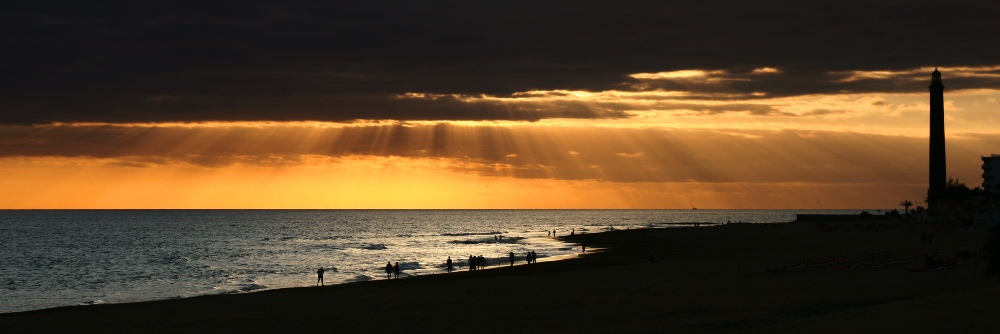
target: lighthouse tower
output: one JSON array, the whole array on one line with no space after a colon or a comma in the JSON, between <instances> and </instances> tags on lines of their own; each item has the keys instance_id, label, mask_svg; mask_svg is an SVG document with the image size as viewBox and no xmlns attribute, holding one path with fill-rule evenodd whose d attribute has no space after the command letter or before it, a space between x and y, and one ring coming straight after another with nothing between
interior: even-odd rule
<instances>
[{"instance_id":1,"label":"lighthouse tower","mask_svg":"<svg viewBox=\"0 0 1000 334\"><path fill-rule=\"evenodd\" d=\"M930 95L930 132L929 155L929 178L927 200L929 206L932 207L935 202L943 197L945 192L947 181L945 145L943 93L944 88L941 78L941 74L936 68L932 74L931 83L929 87Z\"/></svg>"}]
</instances>

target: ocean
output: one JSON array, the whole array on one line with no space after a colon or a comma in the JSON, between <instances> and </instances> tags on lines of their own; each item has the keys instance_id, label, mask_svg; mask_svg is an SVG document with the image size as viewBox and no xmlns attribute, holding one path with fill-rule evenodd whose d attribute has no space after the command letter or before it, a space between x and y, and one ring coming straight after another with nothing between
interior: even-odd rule
<instances>
[{"instance_id":1,"label":"ocean","mask_svg":"<svg viewBox=\"0 0 1000 334\"><path fill-rule=\"evenodd\" d=\"M0 212L0 314L64 306L147 301L217 294L227 294L316 285L316 269L324 267L326 285L385 279L384 264L399 262L403 276L446 274L446 260L450 255L457 269L466 269L469 255L483 255L494 268L510 251L515 253L522 264L527 251L537 252L539 262L557 259L579 252L578 248L547 236L554 229L559 235L593 233L611 229L676 227L704 223L745 222L790 222L797 213L856 214L862 210L6 210Z\"/></svg>"}]
</instances>

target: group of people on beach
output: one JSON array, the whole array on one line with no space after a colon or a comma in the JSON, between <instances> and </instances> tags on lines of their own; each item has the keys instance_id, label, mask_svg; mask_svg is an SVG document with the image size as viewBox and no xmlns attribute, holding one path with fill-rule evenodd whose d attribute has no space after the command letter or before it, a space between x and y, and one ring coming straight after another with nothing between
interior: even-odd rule
<instances>
[{"instance_id":1,"label":"group of people on beach","mask_svg":"<svg viewBox=\"0 0 1000 334\"><path fill-rule=\"evenodd\" d=\"M537 254L533 251L529 251L526 255L526 261L528 264L537 263Z\"/></svg>"},{"instance_id":2,"label":"group of people on beach","mask_svg":"<svg viewBox=\"0 0 1000 334\"><path fill-rule=\"evenodd\" d=\"M470 271L475 270L485 269L487 265L487 259L482 255L477 256L469 255L468 262ZM393 265L391 261L388 261L384 268L388 279L398 278L401 271L398 261ZM526 252L525 260L528 264L537 263L537 253L533 251ZM316 285L320 286L324 285L324 274L326 270L321 266L317 271L317 281ZM446 262L446 269L449 274L454 270L454 264L452 259L449 255ZM509 253L510 266L513 266L515 262L515 255L513 251ZM549 236L555 236L557 230L551 230ZM501 237L494 236L495 240L499 241ZM571 233L571 235L575 234L575 229Z\"/></svg>"},{"instance_id":3,"label":"group of people on beach","mask_svg":"<svg viewBox=\"0 0 1000 334\"><path fill-rule=\"evenodd\" d=\"M398 262L393 265L390 260L385 267L385 271L387 275L387 279L398 278L401 270ZM324 274L326 270L322 266L316 271L317 275L317 286L324 286ZM451 267L451 260L449 256L448 263L450 273Z\"/></svg>"},{"instance_id":4,"label":"group of people on beach","mask_svg":"<svg viewBox=\"0 0 1000 334\"><path fill-rule=\"evenodd\" d=\"M481 255L477 256L470 255L469 260L469 271L474 270L485 269L487 264L485 257ZM384 268L388 279L398 278L401 270L398 261L393 265L391 261L388 261ZM324 286L324 274L326 270L321 266L317 271L317 286ZM537 254L533 251L528 251L525 259L528 264L537 263ZM454 263L450 256L449 256L446 263L447 271L450 274L454 269ZM515 256L513 252L509 252L511 267L515 261Z\"/></svg>"},{"instance_id":5,"label":"group of people on beach","mask_svg":"<svg viewBox=\"0 0 1000 334\"><path fill-rule=\"evenodd\" d=\"M470 255L469 260L470 266L470 270L484 269L486 266L486 261L482 255L478 256L479 257ZM525 256L525 260L528 264L537 263L537 253L533 251L528 251ZM514 265L516 261L516 254L512 251L508 254L510 266ZM450 273L452 269L452 261L450 256L447 261L448 271Z\"/></svg>"},{"instance_id":6,"label":"group of people on beach","mask_svg":"<svg viewBox=\"0 0 1000 334\"><path fill-rule=\"evenodd\" d=\"M468 261L469 265L469 269L470 271L474 270L485 269L487 262L486 264L486 260L482 255L476 256L470 255Z\"/></svg>"},{"instance_id":7,"label":"group of people on beach","mask_svg":"<svg viewBox=\"0 0 1000 334\"><path fill-rule=\"evenodd\" d=\"M400 267L398 262L396 262L394 266L391 262L387 262L386 267L385 265L385 270L387 274L387 279L395 278L399 278L400 271Z\"/></svg>"}]
</instances>

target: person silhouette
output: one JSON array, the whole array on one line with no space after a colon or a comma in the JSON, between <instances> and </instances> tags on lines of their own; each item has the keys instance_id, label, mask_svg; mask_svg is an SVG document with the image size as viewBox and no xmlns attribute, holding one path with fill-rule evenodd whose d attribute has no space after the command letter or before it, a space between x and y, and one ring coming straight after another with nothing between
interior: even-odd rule
<instances>
[{"instance_id":1,"label":"person silhouette","mask_svg":"<svg viewBox=\"0 0 1000 334\"><path fill-rule=\"evenodd\" d=\"M515 255L513 251L512 250L509 254L509 260L510 266L513 266L515 261Z\"/></svg>"},{"instance_id":2,"label":"person silhouette","mask_svg":"<svg viewBox=\"0 0 1000 334\"><path fill-rule=\"evenodd\" d=\"M391 263L392 262L387 262L387 265L385 266L385 270L387 274L387 279L392 279L393 267Z\"/></svg>"},{"instance_id":3,"label":"person silhouette","mask_svg":"<svg viewBox=\"0 0 1000 334\"><path fill-rule=\"evenodd\" d=\"M585 252L586 250L586 243L584 242L585 243L581 243L582 248L582 252Z\"/></svg>"},{"instance_id":4,"label":"person silhouette","mask_svg":"<svg viewBox=\"0 0 1000 334\"><path fill-rule=\"evenodd\" d=\"M324 273L325 271L323 267L320 267L317 271L318 278L317 282L317 286L320 286L324 285Z\"/></svg>"},{"instance_id":5,"label":"person silhouette","mask_svg":"<svg viewBox=\"0 0 1000 334\"><path fill-rule=\"evenodd\" d=\"M453 263L451 257L449 256L447 260L447 272L450 273L452 272L453 268Z\"/></svg>"},{"instance_id":6,"label":"person silhouette","mask_svg":"<svg viewBox=\"0 0 1000 334\"><path fill-rule=\"evenodd\" d=\"M394 278L399 278L400 270L399 264L400 263L396 262L394 268L393 266Z\"/></svg>"}]
</instances>

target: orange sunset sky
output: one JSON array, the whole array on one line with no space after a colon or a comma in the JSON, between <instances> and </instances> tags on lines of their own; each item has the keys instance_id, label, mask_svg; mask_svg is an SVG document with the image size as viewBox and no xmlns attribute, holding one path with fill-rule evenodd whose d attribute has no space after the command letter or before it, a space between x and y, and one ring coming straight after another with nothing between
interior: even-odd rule
<instances>
[{"instance_id":1,"label":"orange sunset sky","mask_svg":"<svg viewBox=\"0 0 1000 334\"><path fill-rule=\"evenodd\" d=\"M1000 152L1000 53L974 33L995 24L978 13L997 13L990 8L955 8L940 24L965 22L947 33L966 36L958 40L928 27L913 27L939 12L914 10L889 22L871 22L864 16L895 11L895 2L874 2L869 10L766 7L753 9L781 21L747 31L746 7L714 12L696 5L647 5L627 1L614 7L526 2L517 10L473 3L474 8L385 8L379 7L317 8L310 4L256 5L235 12L204 8L87 8L69 3L61 11L27 5L5 11L2 18L20 30L4 60L11 78L3 88L0 142L0 209L138 208L701 208L705 209L894 208L905 198L923 205L927 184L929 74L938 66L944 79L948 174L974 188L981 183L980 157ZM859 37L848 41L835 37L851 33Z\"/></svg>"}]
</instances>

